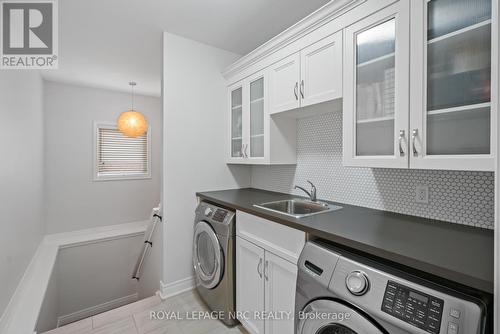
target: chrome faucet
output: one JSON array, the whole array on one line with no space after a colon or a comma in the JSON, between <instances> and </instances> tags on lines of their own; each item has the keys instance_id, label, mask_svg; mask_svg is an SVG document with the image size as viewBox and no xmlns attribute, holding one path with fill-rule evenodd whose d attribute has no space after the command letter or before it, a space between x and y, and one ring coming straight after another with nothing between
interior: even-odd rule
<instances>
[{"instance_id":1,"label":"chrome faucet","mask_svg":"<svg viewBox=\"0 0 500 334\"><path fill-rule=\"evenodd\" d=\"M307 181L311 186L312 187L310 192L305 189L302 187L295 185L294 189L299 189L305 192L310 198L310 200L315 202L317 201L316 192L316 188L314 184L311 181L307 180Z\"/></svg>"}]
</instances>

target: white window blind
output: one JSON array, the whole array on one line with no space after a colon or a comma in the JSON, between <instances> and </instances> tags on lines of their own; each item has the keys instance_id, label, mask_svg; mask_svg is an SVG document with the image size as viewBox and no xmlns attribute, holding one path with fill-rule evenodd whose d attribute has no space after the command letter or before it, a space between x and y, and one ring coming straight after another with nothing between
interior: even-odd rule
<instances>
[{"instance_id":1,"label":"white window blind","mask_svg":"<svg viewBox=\"0 0 500 334\"><path fill-rule=\"evenodd\" d=\"M135 138L124 136L116 127L107 125L97 125L96 130L96 179L115 179L142 178L150 176L150 168L149 131L145 134Z\"/></svg>"}]
</instances>

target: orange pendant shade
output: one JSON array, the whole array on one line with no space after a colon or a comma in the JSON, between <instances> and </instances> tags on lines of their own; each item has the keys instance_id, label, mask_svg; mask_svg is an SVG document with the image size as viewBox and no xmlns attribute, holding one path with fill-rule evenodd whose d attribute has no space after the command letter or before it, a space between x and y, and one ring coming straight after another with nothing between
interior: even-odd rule
<instances>
[{"instance_id":1,"label":"orange pendant shade","mask_svg":"<svg viewBox=\"0 0 500 334\"><path fill-rule=\"evenodd\" d=\"M117 122L118 128L121 132L127 136L132 137L137 137L143 135L146 131L148 126L146 118L139 112L132 110L126 111L120 114Z\"/></svg>"}]
</instances>

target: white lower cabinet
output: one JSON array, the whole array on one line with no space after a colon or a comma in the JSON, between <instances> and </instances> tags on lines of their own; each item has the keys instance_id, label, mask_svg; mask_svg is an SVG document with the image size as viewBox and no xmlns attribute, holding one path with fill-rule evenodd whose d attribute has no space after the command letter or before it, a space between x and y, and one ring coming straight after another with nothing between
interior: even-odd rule
<instances>
[{"instance_id":1,"label":"white lower cabinet","mask_svg":"<svg viewBox=\"0 0 500 334\"><path fill-rule=\"evenodd\" d=\"M271 320L265 321L265 334L271 334L294 333L294 321L293 321L295 301L295 294L297 274L297 265L271 253L266 251L265 254L265 264L264 268L265 278L265 310L276 316L276 320Z\"/></svg>"},{"instance_id":2,"label":"white lower cabinet","mask_svg":"<svg viewBox=\"0 0 500 334\"><path fill-rule=\"evenodd\" d=\"M264 310L264 283L263 279L264 253L263 249L242 238L237 237L236 244L236 307L241 314L238 318L243 325L250 333L257 334L264 334L264 321L255 317L254 311Z\"/></svg>"},{"instance_id":3,"label":"white lower cabinet","mask_svg":"<svg viewBox=\"0 0 500 334\"><path fill-rule=\"evenodd\" d=\"M294 320L295 296L297 273L297 261L305 242L305 233L255 216L237 211L236 267L236 306L240 321L247 331L253 334L289 334L294 332Z\"/></svg>"}]
</instances>

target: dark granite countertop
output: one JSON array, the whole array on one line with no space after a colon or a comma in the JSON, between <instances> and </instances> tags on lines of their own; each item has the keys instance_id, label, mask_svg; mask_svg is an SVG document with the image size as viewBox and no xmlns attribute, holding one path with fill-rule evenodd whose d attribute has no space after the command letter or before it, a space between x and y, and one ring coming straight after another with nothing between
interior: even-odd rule
<instances>
[{"instance_id":1,"label":"dark granite countertop","mask_svg":"<svg viewBox=\"0 0 500 334\"><path fill-rule=\"evenodd\" d=\"M332 202L327 202L342 206L340 210L297 219L268 211L252 206L255 204L298 197L292 195L250 188L196 193L199 197L217 204L245 212L304 231L310 234L379 258L468 287L493 294L494 280L494 232L490 230L378 210Z\"/></svg>"}]
</instances>

